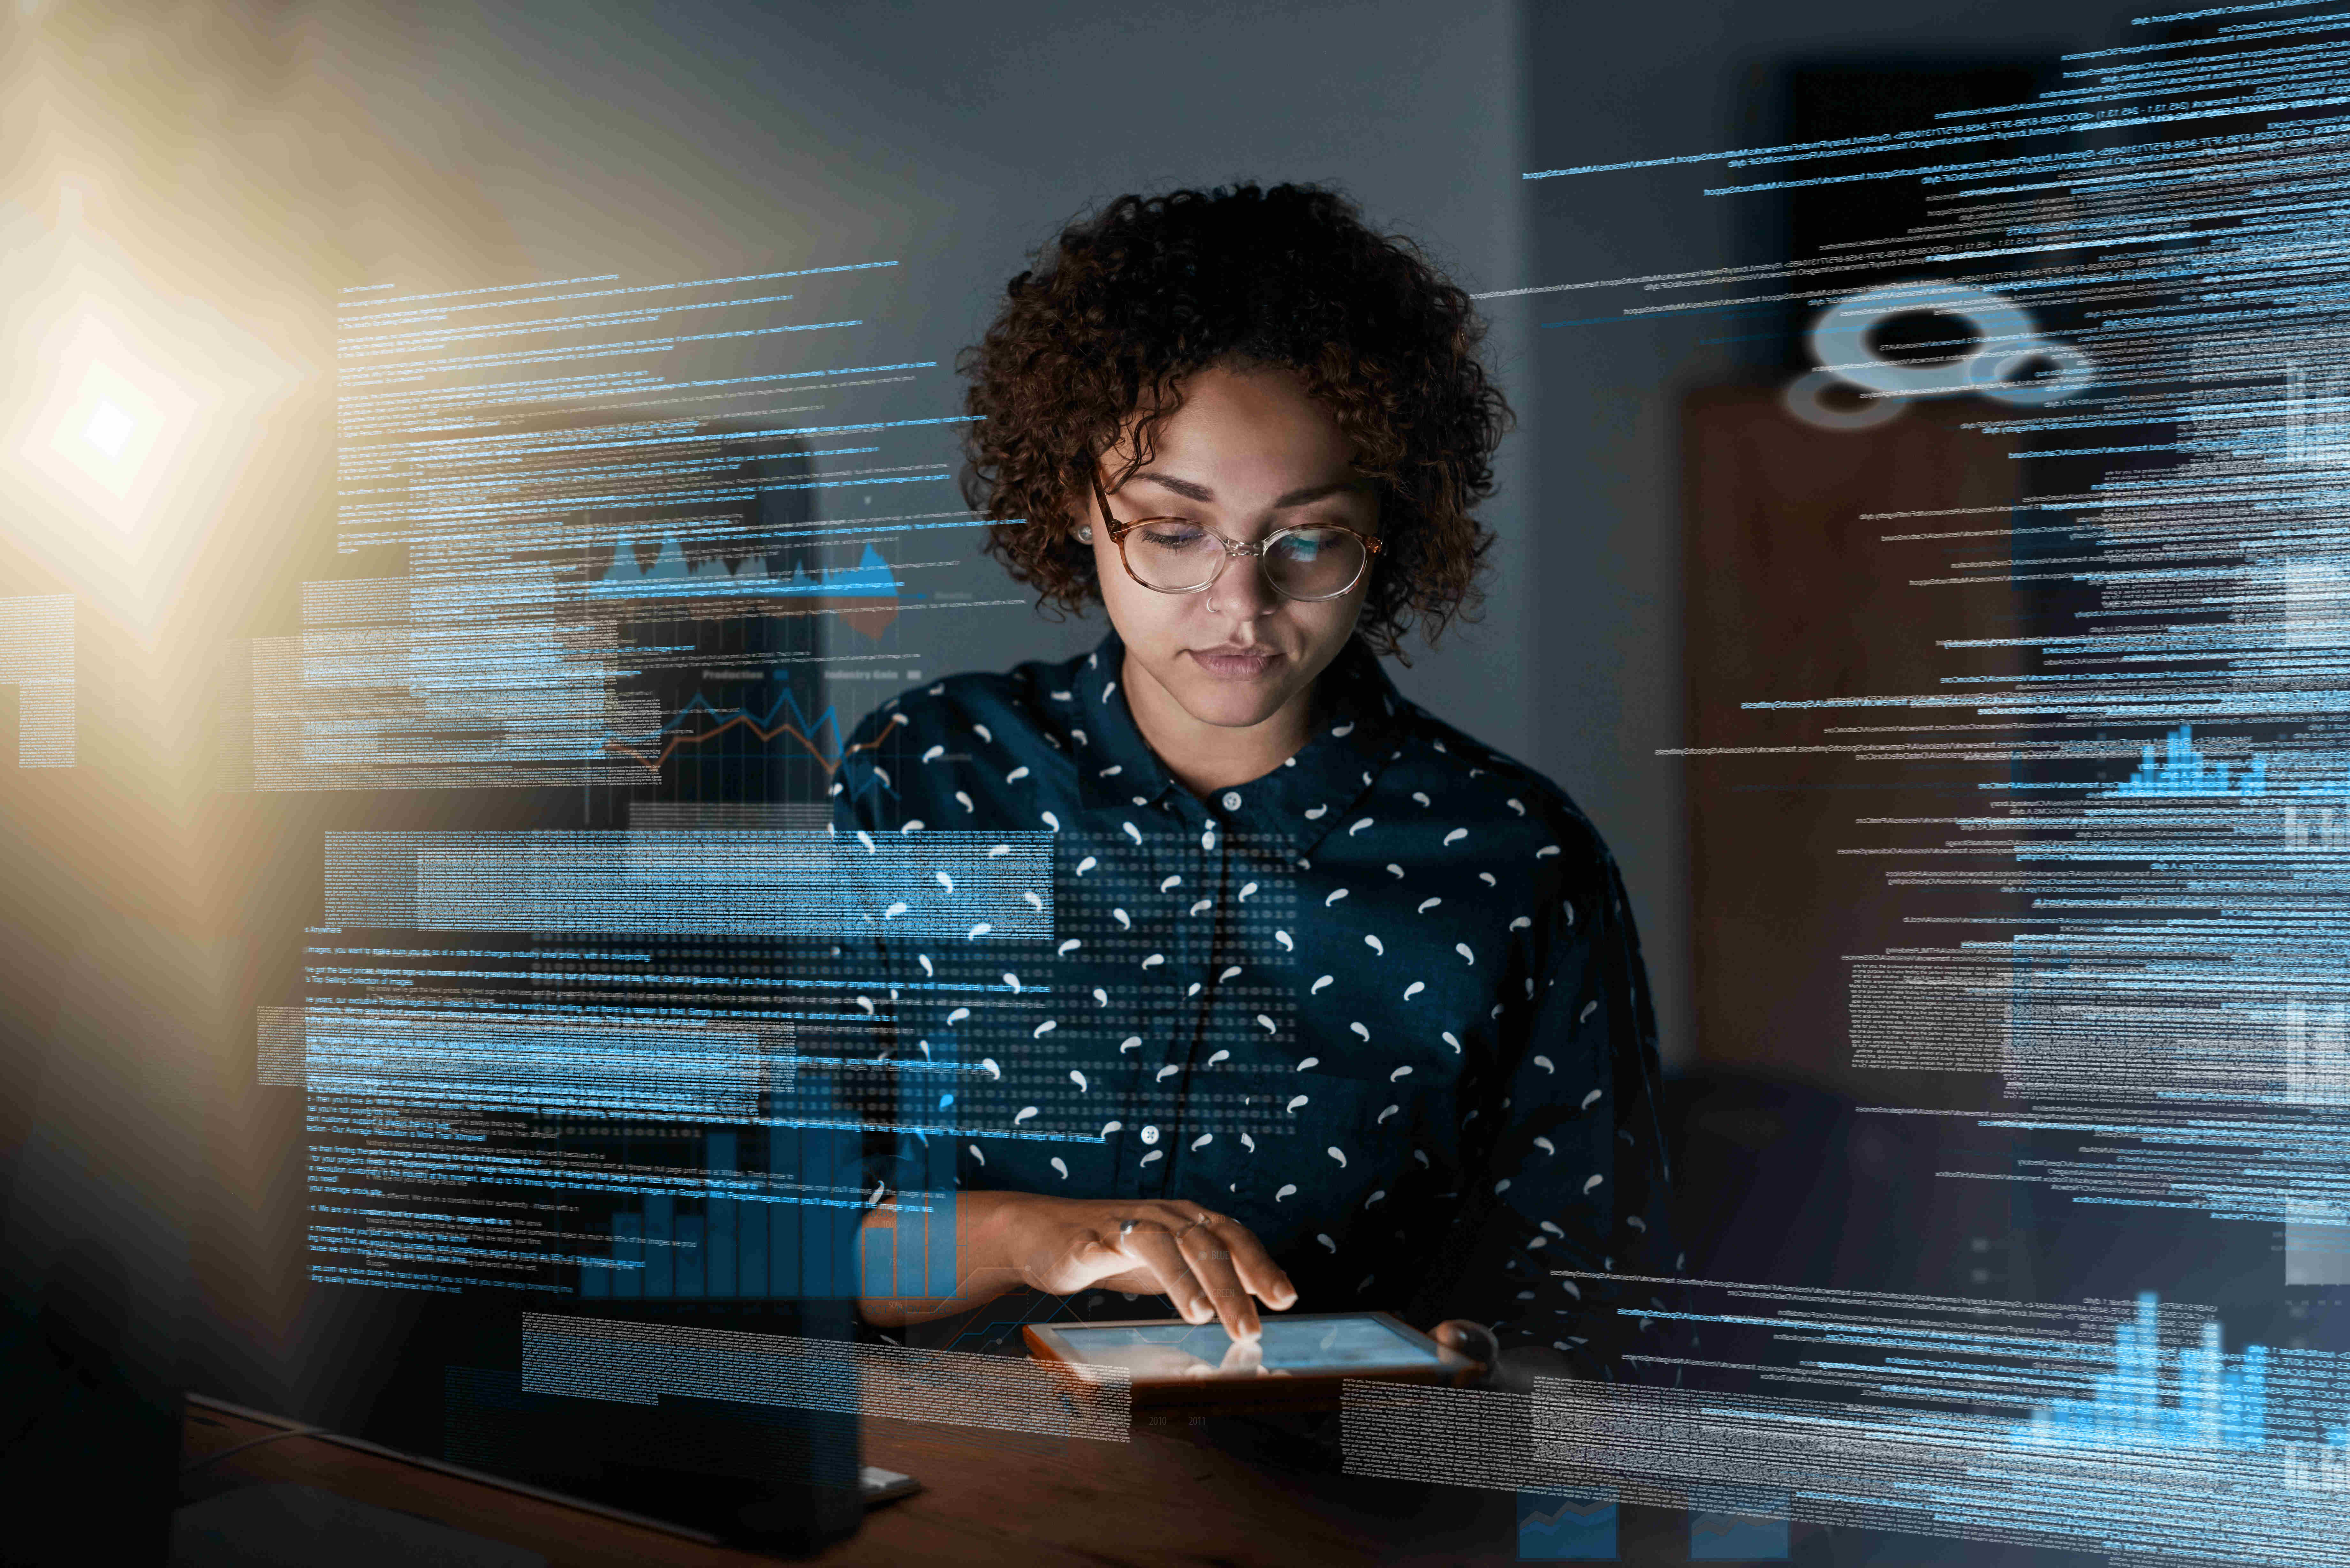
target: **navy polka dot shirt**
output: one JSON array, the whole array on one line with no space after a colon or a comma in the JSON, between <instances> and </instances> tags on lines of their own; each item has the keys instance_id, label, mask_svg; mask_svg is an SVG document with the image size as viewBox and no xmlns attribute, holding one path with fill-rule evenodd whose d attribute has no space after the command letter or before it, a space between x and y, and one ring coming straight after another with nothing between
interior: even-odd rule
<instances>
[{"instance_id":1,"label":"navy polka dot shirt","mask_svg":"<svg viewBox=\"0 0 2350 1568\"><path fill-rule=\"evenodd\" d=\"M961 1046L988 1070L966 1075L955 1106L951 1181L962 1189L1194 1201L1246 1223L1292 1276L1303 1312L1384 1308L1421 1325L1456 1316L1492 1324L1504 1344L1554 1346L1583 1376L1626 1376L1621 1354L1653 1349L1652 1288L1606 1276L1674 1275L1654 1016L1618 868L1590 821L1547 779L1483 747L1399 695L1366 644L1352 642L1318 683L1316 731L1302 751L1262 778L1199 798L1173 779L1139 733L1119 686L1124 648L1113 632L1090 656L945 680L892 699L858 728L834 787L837 833L1048 832L1053 853L1054 953L1003 976L1033 1005L1003 1044ZM894 1054L932 1055L972 1023L939 974L998 958L895 942L873 957L909 984L894 995ZM908 1137L878 1151L874 1179L888 1189L941 1185L944 1138Z\"/></svg>"}]
</instances>

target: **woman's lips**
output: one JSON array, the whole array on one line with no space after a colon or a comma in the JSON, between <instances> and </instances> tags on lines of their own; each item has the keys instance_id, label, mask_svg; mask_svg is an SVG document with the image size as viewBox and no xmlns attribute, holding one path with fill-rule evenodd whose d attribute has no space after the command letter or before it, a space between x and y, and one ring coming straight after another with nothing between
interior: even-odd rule
<instances>
[{"instance_id":1,"label":"woman's lips","mask_svg":"<svg viewBox=\"0 0 2350 1568\"><path fill-rule=\"evenodd\" d=\"M1280 660L1282 655L1268 649L1244 652L1223 650L1192 651L1191 658L1210 674L1224 680L1252 680L1263 675Z\"/></svg>"}]
</instances>

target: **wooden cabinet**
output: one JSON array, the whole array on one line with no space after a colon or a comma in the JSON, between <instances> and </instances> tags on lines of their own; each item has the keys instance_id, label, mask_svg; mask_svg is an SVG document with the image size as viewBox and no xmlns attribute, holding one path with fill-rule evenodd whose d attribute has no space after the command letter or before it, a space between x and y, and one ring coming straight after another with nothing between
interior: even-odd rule
<instances>
[{"instance_id":1,"label":"wooden cabinet","mask_svg":"<svg viewBox=\"0 0 2350 1568\"><path fill-rule=\"evenodd\" d=\"M1946 677L2008 673L2019 668L2014 650L1947 649L1945 640L2016 636L2020 601L2004 581L1918 587L1915 579L2006 574L1954 563L2006 561L2020 468L2008 441L1962 428L2004 412L1974 399L1919 404L1891 422L1858 432L1817 430L1785 412L1775 388L1709 389L1690 396L1683 411L1686 745L1690 747L1933 747L1979 738L2000 749L1970 709L1889 707L1753 711L1747 701L1964 692ZM2000 797L1978 786L2002 771L1948 749L1894 754L1858 749L1691 758L1687 765L1697 1052L1703 1064L1792 1078L1879 1103L1938 1104L1980 1093L1981 1078L1856 1070L1850 1041L1847 957L2003 932L1954 922L2004 907L1994 889L1887 886L1887 877L1953 867L1961 856L1848 854L1843 850L1940 846L1960 836L1946 819L1981 812ZM1886 535L1979 535L1888 541Z\"/></svg>"}]
</instances>

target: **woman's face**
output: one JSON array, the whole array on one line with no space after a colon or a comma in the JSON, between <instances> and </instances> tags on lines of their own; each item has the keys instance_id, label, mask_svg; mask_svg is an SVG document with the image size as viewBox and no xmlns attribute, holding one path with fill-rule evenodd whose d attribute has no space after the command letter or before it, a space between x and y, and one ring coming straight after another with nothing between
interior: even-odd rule
<instances>
[{"instance_id":1,"label":"woman's face","mask_svg":"<svg viewBox=\"0 0 2350 1568\"><path fill-rule=\"evenodd\" d=\"M1286 369L1211 367L1182 384L1183 404L1155 433L1153 460L1107 495L1112 518L1180 517L1240 544L1257 544L1278 530L1308 523L1339 524L1376 536L1379 521L1378 490L1352 466L1353 449L1330 412L1308 396L1301 378ZM1145 587L1129 576L1091 497L1086 499L1096 563L1108 617L1127 648L1129 662L1194 721L1222 728L1254 727L1286 711L1302 721L1305 693L1353 633L1375 560L1346 595L1330 600L1285 599L1267 583L1255 558L1232 559L1207 591L1169 595ZM1131 447L1122 442L1103 458L1104 484L1130 460ZM1129 535L1129 548L1148 548L1139 535Z\"/></svg>"}]
</instances>

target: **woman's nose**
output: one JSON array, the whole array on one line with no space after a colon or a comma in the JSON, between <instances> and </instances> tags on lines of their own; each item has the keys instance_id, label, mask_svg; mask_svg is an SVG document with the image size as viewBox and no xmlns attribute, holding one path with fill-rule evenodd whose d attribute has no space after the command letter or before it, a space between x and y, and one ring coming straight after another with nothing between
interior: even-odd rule
<instances>
[{"instance_id":1,"label":"woman's nose","mask_svg":"<svg viewBox=\"0 0 2350 1568\"><path fill-rule=\"evenodd\" d=\"M1211 612L1243 619L1256 618L1279 607L1280 597L1265 579L1259 556L1247 556L1232 557L1208 592Z\"/></svg>"}]
</instances>

